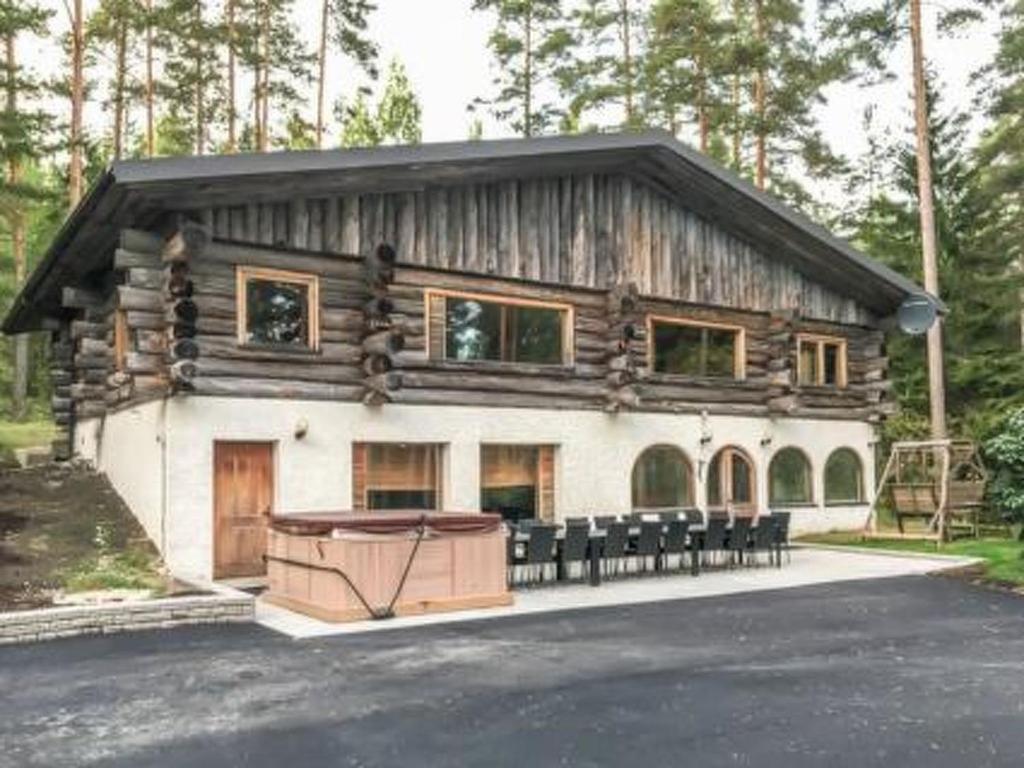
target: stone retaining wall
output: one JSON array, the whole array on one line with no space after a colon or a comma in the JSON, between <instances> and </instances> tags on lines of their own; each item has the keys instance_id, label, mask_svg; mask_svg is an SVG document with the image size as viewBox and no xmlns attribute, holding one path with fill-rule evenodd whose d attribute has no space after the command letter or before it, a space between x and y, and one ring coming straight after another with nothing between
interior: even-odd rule
<instances>
[{"instance_id":1,"label":"stone retaining wall","mask_svg":"<svg viewBox=\"0 0 1024 768\"><path fill-rule=\"evenodd\" d=\"M0 645L44 640L90 634L105 634L144 629L166 628L189 625L253 621L254 601L252 596L233 590L225 591L216 594L175 598L165 598L125 603L85 606L65 606L0 614Z\"/></svg>"}]
</instances>

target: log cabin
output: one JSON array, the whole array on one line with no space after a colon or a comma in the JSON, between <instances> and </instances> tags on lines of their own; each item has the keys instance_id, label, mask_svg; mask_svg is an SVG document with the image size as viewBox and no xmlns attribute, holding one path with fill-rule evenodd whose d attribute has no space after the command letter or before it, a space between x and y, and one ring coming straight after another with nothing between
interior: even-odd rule
<instances>
[{"instance_id":1,"label":"log cabin","mask_svg":"<svg viewBox=\"0 0 1024 768\"><path fill-rule=\"evenodd\" d=\"M107 475L176 573L216 578L257 574L263 569L266 514L336 510L441 509L560 520L568 516L693 507L753 514L789 509L796 532L861 526L866 516L877 427L891 410L884 329L902 302L923 290L666 133L654 131L363 149L117 161L99 178L62 228L5 317L6 333L49 330L58 454L83 458Z\"/></svg>"}]
</instances>

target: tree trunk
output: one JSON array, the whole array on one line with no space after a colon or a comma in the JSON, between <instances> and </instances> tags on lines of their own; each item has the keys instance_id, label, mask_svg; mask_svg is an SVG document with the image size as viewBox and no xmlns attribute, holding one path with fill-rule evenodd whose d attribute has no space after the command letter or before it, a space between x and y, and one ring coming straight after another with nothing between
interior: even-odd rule
<instances>
[{"instance_id":1,"label":"tree trunk","mask_svg":"<svg viewBox=\"0 0 1024 768\"><path fill-rule=\"evenodd\" d=\"M232 154L238 150L236 127L237 122L236 103L236 65L235 48L236 44L235 35L235 0L226 0L227 46L227 127L228 134L227 141L227 151Z\"/></svg>"},{"instance_id":2,"label":"tree trunk","mask_svg":"<svg viewBox=\"0 0 1024 768\"><path fill-rule=\"evenodd\" d=\"M206 141L205 126L202 59L201 43L195 47L195 89L194 93L195 113L195 155L203 155ZM203 21L202 16L203 2L196 2L194 13L194 40L198 40L201 34Z\"/></svg>"},{"instance_id":3,"label":"tree trunk","mask_svg":"<svg viewBox=\"0 0 1024 768\"><path fill-rule=\"evenodd\" d=\"M634 120L633 67L631 47L630 13L629 0L620 0L621 30L623 49L623 66L625 113L627 125L632 125Z\"/></svg>"},{"instance_id":4,"label":"tree trunk","mask_svg":"<svg viewBox=\"0 0 1024 768\"><path fill-rule=\"evenodd\" d=\"M931 160L921 16L921 0L910 0L911 32L911 43L915 112L917 174L924 278L925 290L938 299L939 290L935 220L931 168ZM933 439L946 438L945 393L942 336L942 323L940 317L928 331L927 336L931 429Z\"/></svg>"},{"instance_id":5,"label":"tree trunk","mask_svg":"<svg viewBox=\"0 0 1024 768\"><path fill-rule=\"evenodd\" d=\"M73 6L71 10L71 76L70 91L71 107L69 141L69 187L68 191L69 205L72 209L77 206L83 194L83 149L82 120L84 96L84 20L82 0L73 0Z\"/></svg>"},{"instance_id":6,"label":"tree trunk","mask_svg":"<svg viewBox=\"0 0 1024 768\"><path fill-rule=\"evenodd\" d=\"M699 148L702 153L707 154L709 147L709 137L710 131L707 100L707 85L703 59L699 54L695 59L696 69L696 76L698 85L697 104L698 127L699 133Z\"/></svg>"},{"instance_id":7,"label":"tree trunk","mask_svg":"<svg viewBox=\"0 0 1024 768\"><path fill-rule=\"evenodd\" d=\"M755 81L755 110L757 126L756 131L755 158L755 184L760 189L764 189L766 184L767 169L766 146L766 78L764 60L759 60ZM764 15L763 0L758 0L755 4L755 33L762 50L765 42Z\"/></svg>"},{"instance_id":8,"label":"tree trunk","mask_svg":"<svg viewBox=\"0 0 1024 768\"><path fill-rule=\"evenodd\" d=\"M261 7L262 17L260 22L263 45L261 57L261 72L263 81L261 88L261 110L260 119L261 125L260 144L259 151L266 152L269 148L269 136L270 132L269 123L270 79L269 75L270 65L269 51L270 39L270 13L268 5L265 1Z\"/></svg>"},{"instance_id":9,"label":"tree trunk","mask_svg":"<svg viewBox=\"0 0 1024 768\"><path fill-rule=\"evenodd\" d=\"M528 138L532 136L532 69L533 64L532 55L532 11L528 8L525 21L524 67L524 135Z\"/></svg>"},{"instance_id":10,"label":"tree trunk","mask_svg":"<svg viewBox=\"0 0 1024 768\"><path fill-rule=\"evenodd\" d=\"M123 153L123 146L125 119L125 93L127 45L127 21L123 18L119 21L115 49L115 84L114 107L113 154L115 160L121 160Z\"/></svg>"},{"instance_id":11,"label":"tree trunk","mask_svg":"<svg viewBox=\"0 0 1024 768\"><path fill-rule=\"evenodd\" d=\"M323 0L321 14L321 22L318 57L317 109L316 130L316 147L321 150L323 143L325 99L325 84L327 41L327 28L329 20L329 0Z\"/></svg>"},{"instance_id":12,"label":"tree trunk","mask_svg":"<svg viewBox=\"0 0 1024 768\"><path fill-rule=\"evenodd\" d=\"M731 79L732 133L732 159L733 169L739 173L742 164L741 131L741 79L738 69L733 72ZM742 0L733 0L733 21L736 30L733 41L734 46L738 49L740 36L739 32L742 15Z\"/></svg>"},{"instance_id":13,"label":"tree trunk","mask_svg":"<svg viewBox=\"0 0 1024 768\"><path fill-rule=\"evenodd\" d=\"M12 417L16 420L22 420L27 412L27 395L29 371L28 348L29 338L27 334L18 334L14 340L14 363L12 395ZM27 271L25 241L25 220L20 201L16 200L8 210L8 222L11 234L16 289L20 288L25 280ZM17 68L14 33L9 33L5 39L5 64L7 72L6 107L9 115L14 115L17 108ZM7 175L9 185L14 186L20 184L22 177L20 159L16 154L12 154L8 161Z\"/></svg>"},{"instance_id":14,"label":"tree trunk","mask_svg":"<svg viewBox=\"0 0 1024 768\"><path fill-rule=\"evenodd\" d=\"M146 72L145 93L146 115L146 147L147 157L155 156L155 126L154 103L153 54L153 25L152 20L153 0L146 0Z\"/></svg>"}]
</instances>

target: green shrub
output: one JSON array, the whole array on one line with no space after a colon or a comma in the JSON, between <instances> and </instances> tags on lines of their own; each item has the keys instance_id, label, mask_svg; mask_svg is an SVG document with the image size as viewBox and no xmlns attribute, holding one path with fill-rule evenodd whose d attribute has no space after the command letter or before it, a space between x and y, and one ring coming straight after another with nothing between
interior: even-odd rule
<instances>
[{"instance_id":1,"label":"green shrub","mask_svg":"<svg viewBox=\"0 0 1024 768\"><path fill-rule=\"evenodd\" d=\"M1009 522L1019 526L1024 524L1024 408L1015 411L1007 418L1000 432L986 442L984 447L987 460L993 472L989 493L990 499Z\"/></svg>"}]
</instances>

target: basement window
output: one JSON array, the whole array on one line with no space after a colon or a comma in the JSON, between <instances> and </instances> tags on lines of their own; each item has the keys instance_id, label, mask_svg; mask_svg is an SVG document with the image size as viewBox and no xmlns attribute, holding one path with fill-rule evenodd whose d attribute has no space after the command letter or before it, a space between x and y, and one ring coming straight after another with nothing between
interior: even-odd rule
<instances>
[{"instance_id":1,"label":"basement window","mask_svg":"<svg viewBox=\"0 0 1024 768\"><path fill-rule=\"evenodd\" d=\"M318 279L315 275L271 269L239 267L237 271L237 292L239 328L238 342L243 345L300 350L316 350L319 346L319 290Z\"/></svg>"},{"instance_id":2,"label":"basement window","mask_svg":"<svg viewBox=\"0 0 1024 768\"><path fill-rule=\"evenodd\" d=\"M845 339L834 337L810 336L799 336L798 341L798 381L801 386L824 386L845 387L847 380L847 359Z\"/></svg>"},{"instance_id":3,"label":"basement window","mask_svg":"<svg viewBox=\"0 0 1024 768\"><path fill-rule=\"evenodd\" d=\"M716 324L706 324L675 318L653 317L649 319L649 330L651 367L656 372L697 377L744 379L745 341L743 328Z\"/></svg>"},{"instance_id":4,"label":"basement window","mask_svg":"<svg viewBox=\"0 0 1024 768\"><path fill-rule=\"evenodd\" d=\"M481 450L481 511L501 514L503 519L514 522L524 519L535 519L552 520L554 494L553 445L482 445Z\"/></svg>"},{"instance_id":5,"label":"basement window","mask_svg":"<svg viewBox=\"0 0 1024 768\"><path fill-rule=\"evenodd\" d=\"M353 447L353 507L357 510L418 510L435 511L440 509L441 495L440 491L441 445L417 443L355 443Z\"/></svg>"},{"instance_id":6,"label":"basement window","mask_svg":"<svg viewBox=\"0 0 1024 768\"><path fill-rule=\"evenodd\" d=\"M572 306L522 299L502 298L470 294L433 292L428 295L428 320L431 358L463 362L485 361L547 365L570 365L572 361Z\"/></svg>"}]
</instances>

